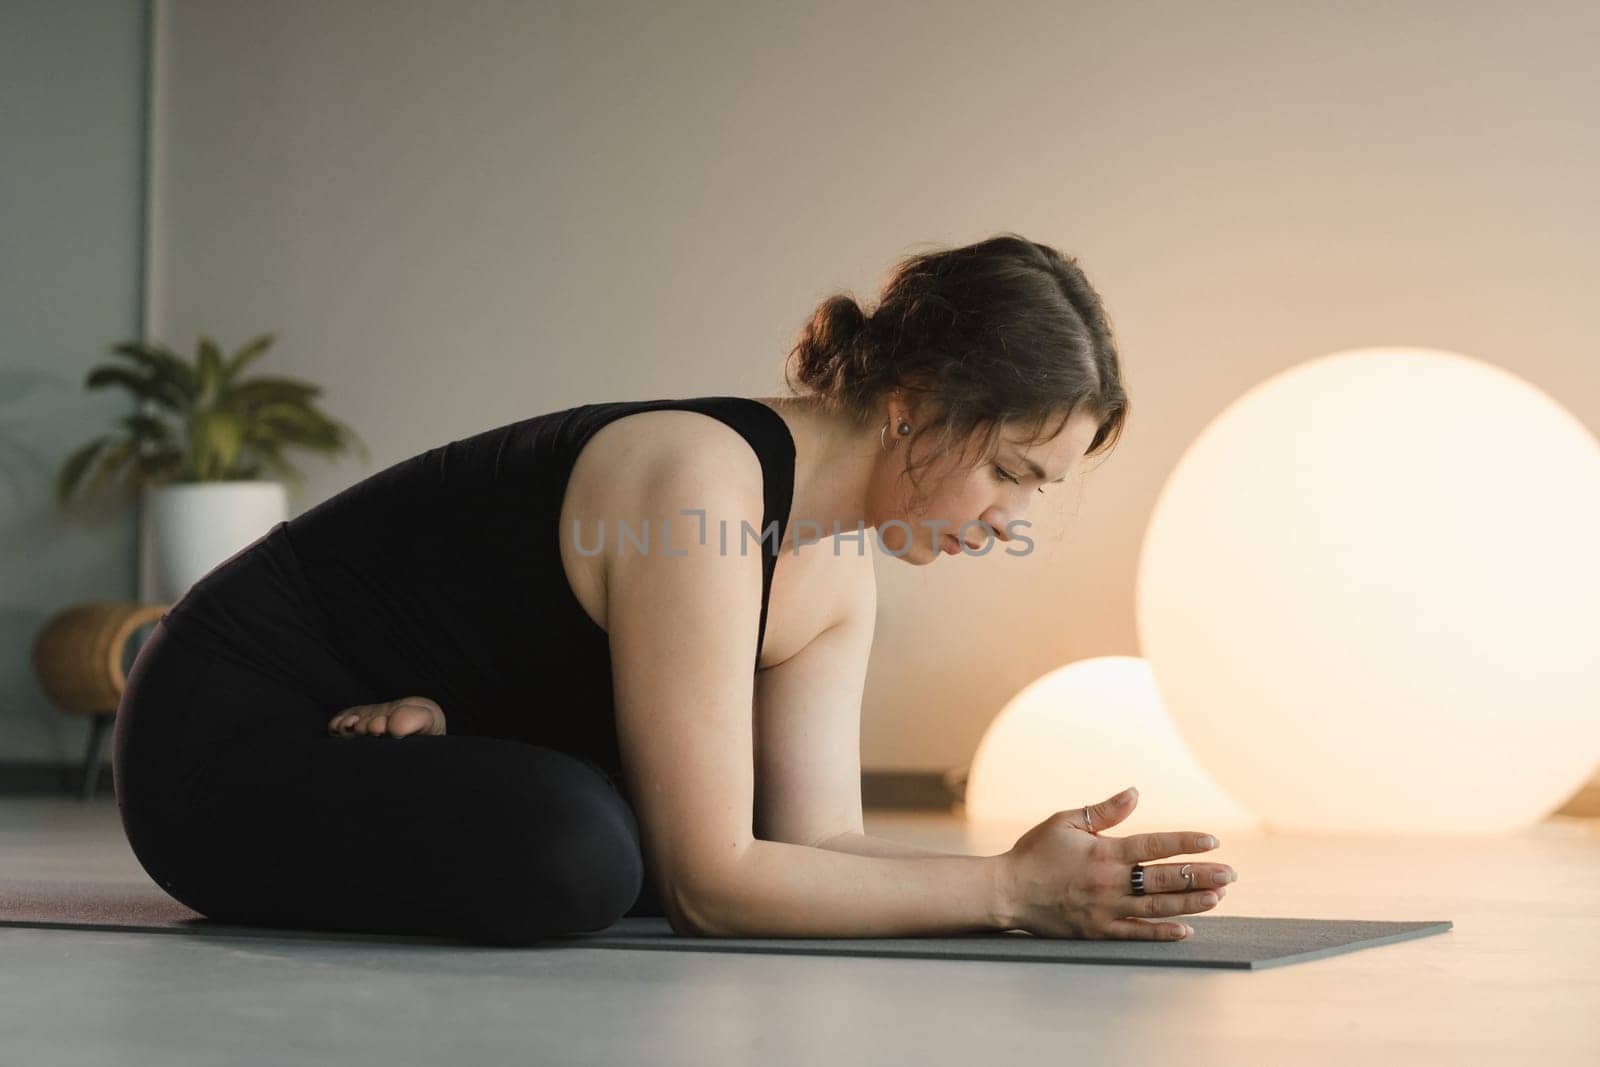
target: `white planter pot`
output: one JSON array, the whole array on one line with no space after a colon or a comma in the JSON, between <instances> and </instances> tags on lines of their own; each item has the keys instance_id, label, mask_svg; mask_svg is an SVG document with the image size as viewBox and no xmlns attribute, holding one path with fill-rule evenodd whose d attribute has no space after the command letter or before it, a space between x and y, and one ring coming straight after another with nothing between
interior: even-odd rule
<instances>
[{"instance_id":1,"label":"white planter pot","mask_svg":"<svg viewBox=\"0 0 1600 1067\"><path fill-rule=\"evenodd\" d=\"M202 576L288 518L287 487L276 481L183 482L143 489L141 510L139 600L144 603L174 604Z\"/></svg>"}]
</instances>

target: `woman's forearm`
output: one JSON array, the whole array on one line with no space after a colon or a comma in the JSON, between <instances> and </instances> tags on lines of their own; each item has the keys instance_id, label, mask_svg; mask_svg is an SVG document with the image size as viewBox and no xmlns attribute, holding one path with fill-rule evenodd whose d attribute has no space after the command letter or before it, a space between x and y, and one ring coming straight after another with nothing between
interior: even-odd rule
<instances>
[{"instance_id":1,"label":"woman's forearm","mask_svg":"<svg viewBox=\"0 0 1600 1067\"><path fill-rule=\"evenodd\" d=\"M963 853L953 853L931 850L882 838L855 832L846 832L820 843L817 847L828 850L866 856L897 858L937 857L942 858L968 855Z\"/></svg>"},{"instance_id":2,"label":"woman's forearm","mask_svg":"<svg viewBox=\"0 0 1600 1067\"><path fill-rule=\"evenodd\" d=\"M706 937L930 937L1009 929L1012 924L1011 879L1007 858L928 854L906 858L852 855L829 849L756 839L747 840L716 881L670 893L668 917L675 933Z\"/></svg>"}]
</instances>

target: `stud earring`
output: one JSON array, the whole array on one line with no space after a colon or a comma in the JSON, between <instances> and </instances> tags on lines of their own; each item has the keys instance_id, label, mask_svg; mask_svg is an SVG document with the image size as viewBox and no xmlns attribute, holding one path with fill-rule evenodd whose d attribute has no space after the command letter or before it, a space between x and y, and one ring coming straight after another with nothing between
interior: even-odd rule
<instances>
[{"instance_id":1,"label":"stud earring","mask_svg":"<svg viewBox=\"0 0 1600 1067\"><path fill-rule=\"evenodd\" d=\"M908 422L902 420L897 427L897 431L899 435L904 436L910 433L912 428ZM888 451L888 446L884 437L890 425L886 422L880 433L880 445L883 450Z\"/></svg>"}]
</instances>

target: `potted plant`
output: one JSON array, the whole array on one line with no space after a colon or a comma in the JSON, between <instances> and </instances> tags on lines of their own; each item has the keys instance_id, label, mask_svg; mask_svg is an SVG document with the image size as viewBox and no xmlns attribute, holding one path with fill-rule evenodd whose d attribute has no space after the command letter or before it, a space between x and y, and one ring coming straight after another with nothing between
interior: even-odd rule
<instances>
[{"instance_id":1,"label":"potted plant","mask_svg":"<svg viewBox=\"0 0 1600 1067\"><path fill-rule=\"evenodd\" d=\"M140 601L173 603L205 573L288 517L285 481L299 489L303 477L283 456L284 449L301 446L334 457L353 447L370 463L367 447L351 429L319 412L313 402L322 388L296 379L262 375L244 381L241 371L265 353L276 337L268 332L226 358L213 340L200 336L196 359L191 363L159 343L127 341L110 348L130 364L101 364L88 372L85 388L126 387L136 396L140 411L119 420L126 433L99 436L69 455L58 472L55 489L59 505L67 508L75 492L92 493L115 480L131 481L142 495Z\"/></svg>"}]
</instances>

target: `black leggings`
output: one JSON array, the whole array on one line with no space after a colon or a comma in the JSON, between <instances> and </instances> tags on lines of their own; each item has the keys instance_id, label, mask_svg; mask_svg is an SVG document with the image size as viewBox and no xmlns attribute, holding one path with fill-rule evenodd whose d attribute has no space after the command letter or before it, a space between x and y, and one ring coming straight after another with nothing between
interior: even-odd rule
<instances>
[{"instance_id":1,"label":"black leggings","mask_svg":"<svg viewBox=\"0 0 1600 1067\"><path fill-rule=\"evenodd\" d=\"M524 944L540 938L600 930L625 915L662 915L659 900L646 882L636 814L608 777L586 761L547 747L486 736L333 737L325 729L334 712L162 618L129 672L113 735L113 770L117 803L129 843L146 872L175 899L209 918L225 922L318 929L443 935L482 944Z\"/></svg>"}]
</instances>

